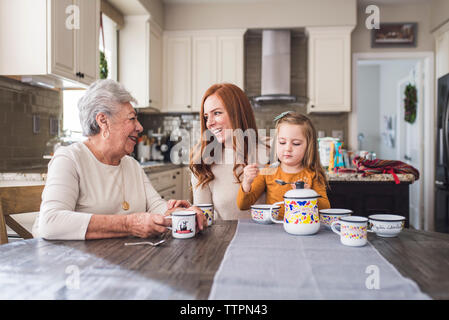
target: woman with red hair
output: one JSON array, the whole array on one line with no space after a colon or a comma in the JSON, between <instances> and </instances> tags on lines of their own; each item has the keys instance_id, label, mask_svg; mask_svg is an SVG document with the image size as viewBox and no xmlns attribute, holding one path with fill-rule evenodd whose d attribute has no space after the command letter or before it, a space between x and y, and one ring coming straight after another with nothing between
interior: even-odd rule
<instances>
[{"instance_id":1,"label":"woman with red hair","mask_svg":"<svg viewBox=\"0 0 449 320\"><path fill-rule=\"evenodd\" d=\"M238 87L232 84L225 83L212 85L203 96L200 113L201 129L201 141L193 148L190 159L190 168L192 172L192 183L194 204L209 203L214 205L215 213L215 219L231 220L249 216L249 210L241 210L237 207L236 200L242 177L244 167L249 163L253 163L257 152L255 147L267 148L266 143L260 143L253 111L249 100L245 93ZM257 203L263 203L264 197L263 195Z\"/></svg>"}]
</instances>

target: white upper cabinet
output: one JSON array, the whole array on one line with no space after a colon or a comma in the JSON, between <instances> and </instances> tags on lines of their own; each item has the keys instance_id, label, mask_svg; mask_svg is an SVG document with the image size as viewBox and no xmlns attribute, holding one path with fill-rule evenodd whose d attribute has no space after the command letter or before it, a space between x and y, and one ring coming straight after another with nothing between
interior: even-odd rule
<instances>
[{"instance_id":1,"label":"white upper cabinet","mask_svg":"<svg viewBox=\"0 0 449 320\"><path fill-rule=\"evenodd\" d=\"M100 0L0 0L0 47L9 49L1 52L0 59L0 75L43 75L75 81L87 85L99 78L99 52L98 47Z\"/></svg>"},{"instance_id":2,"label":"white upper cabinet","mask_svg":"<svg viewBox=\"0 0 449 320\"><path fill-rule=\"evenodd\" d=\"M437 79L446 74L449 73L449 23L446 23L434 32L435 42L436 77Z\"/></svg>"},{"instance_id":3,"label":"white upper cabinet","mask_svg":"<svg viewBox=\"0 0 449 320\"><path fill-rule=\"evenodd\" d=\"M143 15L125 16L125 22L124 27L120 30L119 67L119 82L123 84L138 101L137 108L151 107L160 110L162 101L162 30L149 16Z\"/></svg>"},{"instance_id":4,"label":"white upper cabinet","mask_svg":"<svg viewBox=\"0 0 449 320\"><path fill-rule=\"evenodd\" d=\"M164 35L164 70L163 75L164 79L163 84L163 93L164 101L162 111L178 112L187 112L192 110L191 106L192 104L192 79L191 38L190 36L174 35L168 36Z\"/></svg>"},{"instance_id":5,"label":"white upper cabinet","mask_svg":"<svg viewBox=\"0 0 449 320\"><path fill-rule=\"evenodd\" d=\"M163 60L162 56L163 48L162 34L162 30L159 26L154 23L150 21L149 40L149 53L150 51L149 60L150 69L149 82L149 100L150 106L157 109L161 109L162 105L162 82Z\"/></svg>"},{"instance_id":6,"label":"white upper cabinet","mask_svg":"<svg viewBox=\"0 0 449 320\"><path fill-rule=\"evenodd\" d=\"M306 28L308 35L308 93L309 101L307 107L307 112L347 112L351 111L351 34L353 27L312 27Z\"/></svg>"},{"instance_id":7,"label":"white upper cabinet","mask_svg":"<svg viewBox=\"0 0 449 320\"><path fill-rule=\"evenodd\" d=\"M237 35L224 35L218 37L218 82L223 83L225 82L234 84L243 89L244 85L244 31L237 32Z\"/></svg>"},{"instance_id":8,"label":"white upper cabinet","mask_svg":"<svg viewBox=\"0 0 449 320\"><path fill-rule=\"evenodd\" d=\"M85 0L78 0L80 11L80 28L77 33L78 38L77 44L78 68L81 75L81 82L82 82L88 85L99 78L99 33L94 31L99 30L99 17L100 13L98 5L99 5L99 1Z\"/></svg>"},{"instance_id":9,"label":"white upper cabinet","mask_svg":"<svg viewBox=\"0 0 449 320\"><path fill-rule=\"evenodd\" d=\"M164 94L163 112L199 112L204 94L211 85L218 83L227 82L235 84L243 89L244 70L243 63L244 58L243 43L244 30L215 30L211 31L192 31L174 32L170 31L164 33L164 84L163 88Z\"/></svg>"},{"instance_id":10,"label":"white upper cabinet","mask_svg":"<svg viewBox=\"0 0 449 320\"><path fill-rule=\"evenodd\" d=\"M193 51L192 70L194 70L192 77L192 111L199 112L201 106L202 98L207 89L217 81L217 39L213 36L200 36L196 37L193 37Z\"/></svg>"}]
</instances>

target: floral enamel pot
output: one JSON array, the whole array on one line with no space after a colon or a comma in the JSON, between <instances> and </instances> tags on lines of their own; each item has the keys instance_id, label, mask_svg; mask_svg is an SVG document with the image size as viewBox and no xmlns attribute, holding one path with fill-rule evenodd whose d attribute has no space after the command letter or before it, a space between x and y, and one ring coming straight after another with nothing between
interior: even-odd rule
<instances>
[{"instance_id":1,"label":"floral enamel pot","mask_svg":"<svg viewBox=\"0 0 449 320\"><path fill-rule=\"evenodd\" d=\"M284 204L284 218L282 221L276 220L270 215L273 222L278 223L283 223L284 229L287 233L295 235L311 235L317 233L320 228L320 223L318 206L317 202L319 197L322 197L312 189L304 189L304 182L296 182L296 189L293 189L286 192L283 197L285 201L272 204L272 210L279 204Z\"/></svg>"}]
</instances>

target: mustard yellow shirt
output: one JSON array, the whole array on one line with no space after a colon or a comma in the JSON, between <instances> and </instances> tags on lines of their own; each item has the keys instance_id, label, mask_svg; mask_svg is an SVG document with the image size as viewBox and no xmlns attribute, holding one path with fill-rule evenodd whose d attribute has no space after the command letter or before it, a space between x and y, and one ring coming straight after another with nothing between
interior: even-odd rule
<instances>
[{"instance_id":1,"label":"mustard yellow shirt","mask_svg":"<svg viewBox=\"0 0 449 320\"><path fill-rule=\"evenodd\" d=\"M255 178L251 185L251 190L248 192L244 192L241 185L240 186L237 197L237 205L240 210L247 210L254 204L264 191L266 192L266 204L272 204L276 202L283 201L283 196L287 191L292 189L292 185L280 185L274 181L278 179L282 180L288 183L293 183L299 180L304 182L310 185L310 187L323 197L318 198L318 209L325 209L330 208L330 203L327 196L326 187L325 183L320 183L313 172L311 170L305 169L297 173L285 173L279 166L274 173L266 175L260 174ZM283 207L281 204L280 217L283 217L284 211Z\"/></svg>"}]
</instances>

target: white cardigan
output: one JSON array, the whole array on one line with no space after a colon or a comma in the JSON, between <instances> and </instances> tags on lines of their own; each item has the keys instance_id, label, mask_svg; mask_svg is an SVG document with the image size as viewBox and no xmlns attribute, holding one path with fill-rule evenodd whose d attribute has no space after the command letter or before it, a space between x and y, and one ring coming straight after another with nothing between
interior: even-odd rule
<instances>
[{"instance_id":1,"label":"white cardigan","mask_svg":"<svg viewBox=\"0 0 449 320\"><path fill-rule=\"evenodd\" d=\"M192 173L191 178L194 204L204 204L209 203L214 204L215 217L213 218L220 220L231 220L246 219L250 218L250 210L240 210L237 206L237 196L240 185L236 179L233 172L234 164L214 164L211 168L215 178L203 187L197 186L198 180L196 176ZM260 204L265 203L265 191L255 203ZM225 149L225 157L233 157L232 151Z\"/></svg>"},{"instance_id":2,"label":"white cardigan","mask_svg":"<svg viewBox=\"0 0 449 320\"><path fill-rule=\"evenodd\" d=\"M58 148L48 166L48 172L46 184L42 196L42 201L39 215L33 226L33 236L49 239L74 240L84 240L90 219L93 214L126 214L136 212L164 213L167 209L167 202L161 198L152 185L138 162L130 156L123 157L119 166L106 165L99 161L83 142L79 142L66 147ZM130 204L130 209L126 211L122 209L123 197Z\"/></svg>"}]
</instances>

